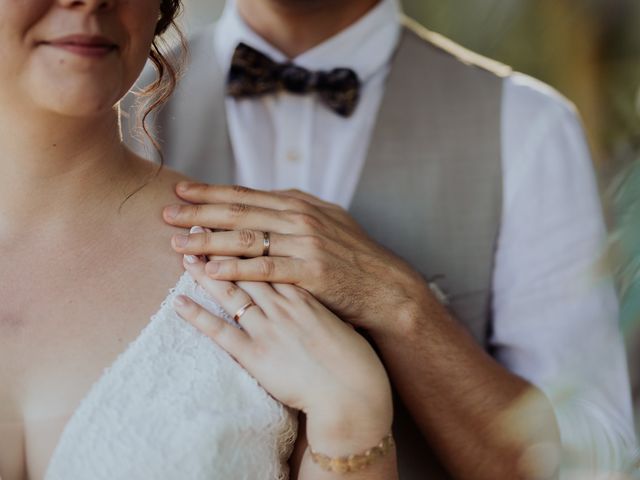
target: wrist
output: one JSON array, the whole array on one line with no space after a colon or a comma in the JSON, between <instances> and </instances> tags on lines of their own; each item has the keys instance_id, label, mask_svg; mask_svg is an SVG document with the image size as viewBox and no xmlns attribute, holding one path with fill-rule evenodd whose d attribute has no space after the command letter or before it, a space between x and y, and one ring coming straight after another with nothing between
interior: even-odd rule
<instances>
[{"instance_id":1,"label":"wrist","mask_svg":"<svg viewBox=\"0 0 640 480\"><path fill-rule=\"evenodd\" d=\"M361 403L350 406L345 403L338 408L330 405L312 410L307 413L306 427L309 444L312 450L331 456L346 456L364 451L376 445L386 436L390 433L393 420L393 409L390 395L388 400L374 406L374 402Z\"/></svg>"},{"instance_id":2,"label":"wrist","mask_svg":"<svg viewBox=\"0 0 640 480\"><path fill-rule=\"evenodd\" d=\"M429 318L445 313L446 309L436 297L427 283L421 278L414 278L408 280L401 285L392 301L385 305L382 313L385 321L378 322L371 328L367 330L374 341L380 340L393 341L397 339L403 339L421 329Z\"/></svg>"},{"instance_id":3,"label":"wrist","mask_svg":"<svg viewBox=\"0 0 640 480\"><path fill-rule=\"evenodd\" d=\"M393 433L389 432L380 442L364 451L357 453L353 453L339 457L332 457L320 452L314 451L310 446L308 450L313 461L324 470L329 472L344 473L357 472L368 468L379 461L383 457L388 455L395 449L395 443L393 437Z\"/></svg>"}]
</instances>

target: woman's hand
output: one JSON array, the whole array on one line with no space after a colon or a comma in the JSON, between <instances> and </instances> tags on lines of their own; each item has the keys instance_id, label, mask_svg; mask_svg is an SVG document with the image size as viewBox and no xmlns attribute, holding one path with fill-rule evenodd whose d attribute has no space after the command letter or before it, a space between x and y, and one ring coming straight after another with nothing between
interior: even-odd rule
<instances>
[{"instance_id":1,"label":"woman's hand","mask_svg":"<svg viewBox=\"0 0 640 480\"><path fill-rule=\"evenodd\" d=\"M256 304L246 309L239 319L240 329L211 314L187 297L177 297L175 308L182 317L193 324L227 351L274 397L287 406L304 411L307 416L307 437L313 449L331 456L340 456L363 451L378 443L390 430L392 422L392 402L389 381L381 362L367 341L350 326L340 320L303 289L289 285L244 282L236 284L211 279L205 272L205 263L196 257L185 257L185 267L198 283L232 316L252 301Z\"/></svg>"}]
</instances>

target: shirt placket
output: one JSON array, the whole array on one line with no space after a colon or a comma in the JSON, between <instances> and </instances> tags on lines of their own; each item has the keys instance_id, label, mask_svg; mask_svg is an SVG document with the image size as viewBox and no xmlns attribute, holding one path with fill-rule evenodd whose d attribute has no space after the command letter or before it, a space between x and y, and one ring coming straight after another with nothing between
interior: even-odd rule
<instances>
[{"instance_id":1,"label":"shirt placket","mask_svg":"<svg viewBox=\"0 0 640 480\"><path fill-rule=\"evenodd\" d=\"M275 189L289 189L294 188L312 192L312 186L310 180L312 115L314 101L312 97L287 94L281 94L278 99L278 104L275 110L277 139L275 149Z\"/></svg>"}]
</instances>

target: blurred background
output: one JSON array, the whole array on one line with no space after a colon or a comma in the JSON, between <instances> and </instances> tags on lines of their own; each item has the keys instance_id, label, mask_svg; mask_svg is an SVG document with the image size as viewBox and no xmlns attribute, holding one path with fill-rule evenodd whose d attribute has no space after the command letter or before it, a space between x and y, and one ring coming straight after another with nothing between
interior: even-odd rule
<instances>
[{"instance_id":1,"label":"blurred background","mask_svg":"<svg viewBox=\"0 0 640 480\"><path fill-rule=\"evenodd\" d=\"M536 77L553 86L575 103L581 112L597 166L600 170L603 187L609 183L611 172L618 172L626 163L640 157L640 0L403 0L405 12L429 28L445 35L473 50L511 65L514 69ZM223 6L224 0L186 0L185 29L189 31L216 20ZM631 368L637 406L640 407L640 310L638 320L626 326Z\"/></svg>"}]
</instances>

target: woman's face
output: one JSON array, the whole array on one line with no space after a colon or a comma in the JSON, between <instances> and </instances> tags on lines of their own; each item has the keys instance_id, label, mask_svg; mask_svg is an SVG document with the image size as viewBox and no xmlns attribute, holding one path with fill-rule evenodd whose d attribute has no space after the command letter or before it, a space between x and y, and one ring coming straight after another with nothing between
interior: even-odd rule
<instances>
[{"instance_id":1,"label":"woman's face","mask_svg":"<svg viewBox=\"0 0 640 480\"><path fill-rule=\"evenodd\" d=\"M148 56L160 10L160 0L0 0L0 98L5 108L16 102L68 116L84 116L100 114L111 109L133 84L143 67Z\"/></svg>"}]
</instances>

